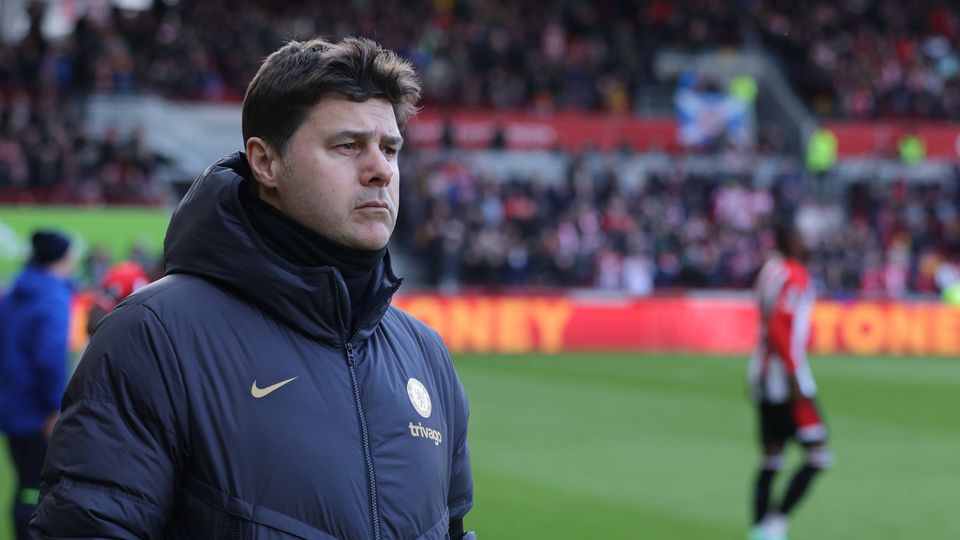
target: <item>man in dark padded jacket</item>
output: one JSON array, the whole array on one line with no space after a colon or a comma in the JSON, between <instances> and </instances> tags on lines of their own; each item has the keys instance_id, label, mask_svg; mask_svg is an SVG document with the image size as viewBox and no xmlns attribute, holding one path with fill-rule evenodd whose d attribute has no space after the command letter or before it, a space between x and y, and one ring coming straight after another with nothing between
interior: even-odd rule
<instances>
[{"instance_id":1,"label":"man in dark padded jacket","mask_svg":"<svg viewBox=\"0 0 960 540\"><path fill-rule=\"evenodd\" d=\"M370 40L351 38L338 42L291 42L268 57L248 87L243 105L244 152L225 157L198 178L173 215L165 241L166 276L128 298L100 324L67 390L44 465L40 501L30 527L40 538L422 539L473 538L463 531L463 518L473 504L471 470L467 439L468 402L444 344L435 331L389 304L401 281L393 274L386 248L398 213L400 131L419 99L420 87L411 65Z\"/></svg>"}]
</instances>

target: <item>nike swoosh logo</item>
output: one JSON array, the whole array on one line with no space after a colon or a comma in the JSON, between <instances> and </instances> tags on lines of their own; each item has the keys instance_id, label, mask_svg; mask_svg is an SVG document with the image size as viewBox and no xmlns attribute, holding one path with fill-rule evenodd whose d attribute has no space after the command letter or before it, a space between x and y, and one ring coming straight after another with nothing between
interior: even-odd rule
<instances>
[{"instance_id":1,"label":"nike swoosh logo","mask_svg":"<svg viewBox=\"0 0 960 540\"><path fill-rule=\"evenodd\" d=\"M298 377L294 377L263 388L259 388L255 379L251 388L251 393L254 398L262 398L296 379Z\"/></svg>"}]
</instances>

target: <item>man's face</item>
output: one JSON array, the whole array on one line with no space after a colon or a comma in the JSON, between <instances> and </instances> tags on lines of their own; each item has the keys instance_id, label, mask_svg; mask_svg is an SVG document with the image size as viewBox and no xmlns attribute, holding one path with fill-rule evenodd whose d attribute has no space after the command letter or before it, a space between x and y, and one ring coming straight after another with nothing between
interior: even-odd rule
<instances>
[{"instance_id":1,"label":"man's face","mask_svg":"<svg viewBox=\"0 0 960 540\"><path fill-rule=\"evenodd\" d=\"M392 106L387 100L378 99L356 102L332 93L319 102L294 134L281 163L282 168L275 197L265 197L292 218L329 239L350 247L365 250L378 250L387 244L396 223L399 200L399 174L397 160L402 140Z\"/></svg>"}]
</instances>

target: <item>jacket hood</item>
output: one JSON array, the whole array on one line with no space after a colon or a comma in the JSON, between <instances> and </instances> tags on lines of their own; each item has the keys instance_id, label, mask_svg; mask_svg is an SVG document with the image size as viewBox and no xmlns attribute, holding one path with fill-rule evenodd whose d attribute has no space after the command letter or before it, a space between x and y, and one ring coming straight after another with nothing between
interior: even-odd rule
<instances>
[{"instance_id":1,"label":"jacket hood","mask_svg":"<svg viewBox=\"0 0 960 540\"><path fill-rule=\"evenodd\" d=\"M254 181L244 153L238 152L224 158L206 170L193 184L172 216L164 241L165 273L186 273L213 281L254 303L281 321L312 337L334 343L346 342L349 338L350 302L345 296L346 286L338 269L331 267L302 267L294 265L276 254L261 240L242 208L240 197L241 183L246 179ZM364 339L372 333L388 308L390 298L401 282L392 272L388 253L375 273L372 305L367 305L355 331L355 339Z\"/></svg>"}]
</instances>

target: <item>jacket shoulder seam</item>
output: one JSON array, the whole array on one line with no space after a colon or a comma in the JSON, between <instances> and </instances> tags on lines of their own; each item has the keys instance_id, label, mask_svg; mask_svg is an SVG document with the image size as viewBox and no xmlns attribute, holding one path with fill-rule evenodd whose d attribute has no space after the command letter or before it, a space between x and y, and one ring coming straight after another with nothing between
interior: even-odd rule
<instances>
[{"instance_id":1,"label":"jacket shoulder seam","mask_svg":"<svg viewBox=\"0 0 960 540\"><path fill-rule=\"evenodd\" d=\"M164 322L161 318L151 306L139 304L152 315L162 330L167 343L173 353L174 359L176 364L177 376L180 380L180 385L186 389L186 383L184 379L182 367L183 365L180 353L177 349ZM172 432L160 422L154 422L159 425L170 435L175 436L176 434ZM186 427L186 419L180 419Z\"/></svg>"},{"instance_id":2,"label":"jacket shoulder seam","mask_svg":"<svg viewBox=\"0 0 960 540\"><path fill-rule=\"evenodd\" d=\"M179 369L182 364L181 361L181 356L170 337L170 333L161 317L159 315L152 307L142 302L136 302L138 303L128 305L131 307L139 307L147 311L157 323L162 331L165 339L174 354Z\"/></svg>"},{"instance_id":3,"label":"jacket shoulder seam","mask_svg":"<svg viewBox=\"0 0 960 540\"><path fill-rule=\"evenodd\" d=\"M164 277L169 279L172 276L177 276L176 281L168 282L162 287L156 290L150 291L148 295L142 298L138 298L134 297L133 301L128 305L139 305L152 310L147 304L155 297L175 288L186 286L189 280L179 279L182 277L186 277L209 284L207 281L199 277L181 273L176 274L169 274Z\"/></svg>"},{"instance_id":4,"label":"jacket shoulder seam","mask_svg":"<svg viewBox=\"0 0 960 540\"><path fill-rule=\"evenodd\" d=\"M163 321L152 307L139 302L125 306L120 306L118 309L139 307L148 312L156 322L163 334L165 340L173 354L177 375L180 380L180 384L185 387L185 383L182 373L182 363L180 354L170 337L170 334ZM79 397L77 401L90 401L119 407L119 403L115 400L103 399L99 397L86 395ZM176 434L171 429L158 419L151 419L151 424L161 428L169 435L177 439Z\"/></svg>"}]
</instances>

